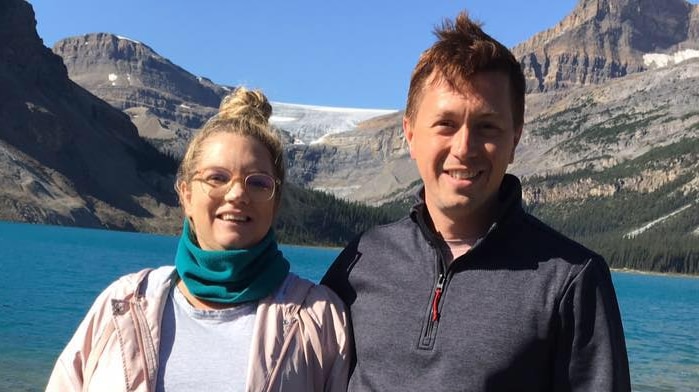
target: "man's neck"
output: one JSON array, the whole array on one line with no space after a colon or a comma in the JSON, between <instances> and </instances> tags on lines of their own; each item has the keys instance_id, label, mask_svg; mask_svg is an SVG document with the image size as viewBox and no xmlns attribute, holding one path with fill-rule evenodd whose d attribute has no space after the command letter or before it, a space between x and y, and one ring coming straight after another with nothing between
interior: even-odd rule
<instances>
[{"instance_id":1,"label":"man's neck","mask_svg":"<svg viewBox=\"0 0 699 392\"><path fill-rule=\"evenodd\" d=\"M429 203L425 203L433 223L435 231L440 234L442 238L448 241L463 241L482 237L488 230L492 224L499 208L497 200L489 203L476 211L453 211L445 211L435 208L430 208Z\"/></svg>"}]
</instances>

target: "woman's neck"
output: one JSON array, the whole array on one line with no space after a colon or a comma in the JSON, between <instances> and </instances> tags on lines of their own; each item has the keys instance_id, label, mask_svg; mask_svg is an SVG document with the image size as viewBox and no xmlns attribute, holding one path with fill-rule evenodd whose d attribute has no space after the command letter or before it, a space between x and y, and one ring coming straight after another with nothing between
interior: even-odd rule
<instances>
[{"instance_id":1,"label":"woman's neck","mask_svg":"<svg viewBox=\"0 0 699 392\"><path fill-rule=\"evenodd\" d=\"M193 295L188 289L186 285L183 280L178 280L177 287L185 298L195 309L202 310L218 310L230 308L237 305L233 303L220 303L212 302L200 299Z\"/></svg>"}]
</instances>

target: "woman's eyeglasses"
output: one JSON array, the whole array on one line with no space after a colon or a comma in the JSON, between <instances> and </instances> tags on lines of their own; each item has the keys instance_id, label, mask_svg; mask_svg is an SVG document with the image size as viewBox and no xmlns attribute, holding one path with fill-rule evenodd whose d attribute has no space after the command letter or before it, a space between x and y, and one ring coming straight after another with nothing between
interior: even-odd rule
<instances>
[{"instance_id":1,"label":"woman's eyeglasses","mask_svg":"<svg viewBox=\"0 0 699 392\"><path fill-rule=\"evenodd\" d=\"M200 183L202 191L210 197L215 199L222 198L227 194L236 182L242 182L244 189L251 201L256 202L262 202L271 200L274 196L276 188L280 184L279 180L265 173L258 173L250 174L243 178L236 178L227 170L219 168L211 168L198 171L194 174L200 176L191 180Z\"/></svg>"}]
</instances>

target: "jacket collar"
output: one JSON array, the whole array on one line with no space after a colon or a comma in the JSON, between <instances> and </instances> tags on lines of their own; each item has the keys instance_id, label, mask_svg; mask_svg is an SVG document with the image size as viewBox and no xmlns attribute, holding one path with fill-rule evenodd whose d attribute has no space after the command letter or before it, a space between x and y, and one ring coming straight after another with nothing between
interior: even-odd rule
<instances>
[{"instance_id":1,"label":"jacket collar","mask_svg":"<svg viewBox=\"0 0 699 392\"><path fill-rule=\"evenodd\" d=\"M504 177L500 187L498 196L501 208L497 213L495 218L484 237L488 236L493 232L524 213L522 206L522 190L520 180L515 176L507 173ZM426 240L431 246L443 242L441 236L434 230L434 226L425 203L425 190L423 185L418 191L415 196L417 201L411 209L410 214L411 219L417 224Z\"/></svg>"}]
</instances>

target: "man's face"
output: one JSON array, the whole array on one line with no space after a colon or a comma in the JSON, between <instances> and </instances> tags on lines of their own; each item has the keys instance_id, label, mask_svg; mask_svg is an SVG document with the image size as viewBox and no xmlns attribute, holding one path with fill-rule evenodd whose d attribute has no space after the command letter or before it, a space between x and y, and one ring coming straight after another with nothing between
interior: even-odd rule
<instances>
[{"instance_id":1,"label":"man's face","mask_svg":"<svg viewBox=\"0 0 699 392\"><path fill-rule=\"evenodd\" d=\"M416 161L417 167L425 186L425 201L436 228L446 239L449 235L459 237L479 235L487 228L493 215L498 191L508 165L513 161L515 148L523 129L514 127L509 79L506 74L498 72L483 72L471 76L460 91L453 90L446 81L434 78L434 73L426 82L413 120L404 119L404 132L410 148L411 157Z\"/></svg>"}]
</instances>

